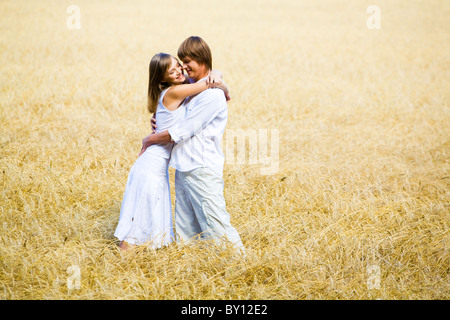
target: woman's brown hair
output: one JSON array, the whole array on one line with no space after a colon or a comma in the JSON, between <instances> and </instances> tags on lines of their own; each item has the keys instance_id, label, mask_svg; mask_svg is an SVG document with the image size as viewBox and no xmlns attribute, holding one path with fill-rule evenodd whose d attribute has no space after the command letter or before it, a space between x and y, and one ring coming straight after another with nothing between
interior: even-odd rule
<instances>
[{"instance_id":1,"label":"woman's brown hair","mask_svg":"<svg viewBox=\"0 0 450 320\"><path fill-rule=\"evenodd\" d=\"M169 87L171 85L164 80L165 74L171 65L173 57L169 54L163 53L157 53L151 60L149 66L149 74L148 97L148 105L147 105L149 113L155 113L158 103L159 97L162 91Z\"/></svg>"}]
</instances>

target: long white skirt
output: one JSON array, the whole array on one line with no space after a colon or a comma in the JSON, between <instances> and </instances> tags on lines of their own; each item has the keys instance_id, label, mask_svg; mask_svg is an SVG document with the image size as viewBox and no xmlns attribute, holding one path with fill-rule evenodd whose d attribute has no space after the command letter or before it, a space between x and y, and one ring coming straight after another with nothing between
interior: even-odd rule
<instances>
[{"instance_id":1,"label":"long white skirt","mask_svg":"<svg viewBox=\"0 0 450 320\"><path fill-rule=\"evenodd\" d=\"M144 244L156 248L166 245L173 241L174 237L169 182L168 164L169 160L153 152L149 147L146 152L139 157L131 168L124 193L118 225L114 234L119 240L138 245Z\"/></svg>"}]
</instances>

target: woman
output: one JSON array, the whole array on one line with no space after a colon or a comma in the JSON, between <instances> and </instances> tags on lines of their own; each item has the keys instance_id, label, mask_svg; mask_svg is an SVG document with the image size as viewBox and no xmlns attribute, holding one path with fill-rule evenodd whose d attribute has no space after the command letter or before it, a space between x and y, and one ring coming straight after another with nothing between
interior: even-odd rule
<instances>
[{"instance_id":1,"label":"woman","mask_svg":"<svg viewBox=\"0 0 450 320\"><path fill-rule=\"evenodd\" d=\"M155 248L169 244L173 239L172 215L169 182L168 166L173 143L163 145L153 145L142 151L130 171L121 207L119 222L114 234L120 241L119 249L125 250L131 247L145 243ZM211 87L217 87L223 90L228 100L228 88L221 79L221 72L213 71L206 80L190 84L188 80L183 73L182 67L177 59L167 53L158 53L152 59L149 66L148 111L155 114L158 125L157 132L166 130L177 122L184 118L185 109L182 102L188 97L199 93Z\"/></svg>"}]
</instances>

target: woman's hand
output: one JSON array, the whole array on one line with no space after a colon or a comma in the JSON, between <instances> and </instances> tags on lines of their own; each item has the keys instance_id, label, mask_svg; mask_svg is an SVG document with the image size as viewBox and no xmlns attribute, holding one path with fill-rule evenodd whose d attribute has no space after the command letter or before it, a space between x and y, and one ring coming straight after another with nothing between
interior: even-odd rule
<instances>
[{"instance_id":1,"label":"woman's hand","mask_svg":"<svg viewBox=\"0 0 450 320\"><path fill-rule=\"evenodd\" d=\"M212 70L209 74L206 80L206 84L207 84L209 88L219 88L223 90L225 95L226 99L227 102L231 100L231 99L228 87L224 81L222 80L223 76L222 72L218 70Z\"/></svg>"},{"instance_id":2,"label":"woman's hand","mask_svg":"<svg viewBox=\"0 0 450 320\"><path fill-rule=\"evenodd\" d=\"M217 87L222 84L222 80L223 74L218 70L212 70L209 74L207 80L206 78L206 83L209 87L210 88Z\"/></svg>"}]
</instances>

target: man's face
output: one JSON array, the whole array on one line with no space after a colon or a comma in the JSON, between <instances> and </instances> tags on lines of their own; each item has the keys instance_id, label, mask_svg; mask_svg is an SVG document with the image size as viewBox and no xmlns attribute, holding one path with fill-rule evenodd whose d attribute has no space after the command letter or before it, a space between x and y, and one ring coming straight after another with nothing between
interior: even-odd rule
<instances>
[{"instance_id":1,"label":"man's face","mask_svg":"<svg viewBox=\"0 0 450 320\"><path fill-rule=\"evenodd\" d=\"M204 65L199 64L195 61L188 57L186 57L182 59L183 64L183 68L187 73L189 77L194 79L196 80L200 80L204 75L206 69Z\"/></svg>"}]
</instances>

